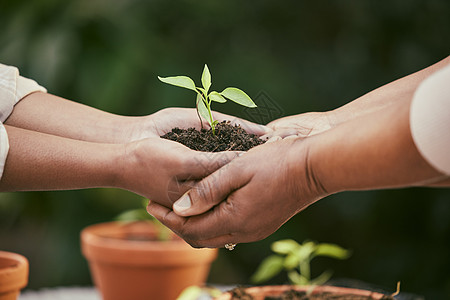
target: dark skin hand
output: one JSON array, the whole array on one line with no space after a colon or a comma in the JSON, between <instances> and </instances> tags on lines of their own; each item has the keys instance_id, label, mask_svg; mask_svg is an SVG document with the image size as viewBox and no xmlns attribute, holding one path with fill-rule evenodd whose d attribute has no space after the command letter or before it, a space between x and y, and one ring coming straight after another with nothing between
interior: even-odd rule
<instances>
[{"instance_id":1,"label":"dark skin hand","mask_svg":"<svg viewBox=\"0 0 450 300\"><path fill-rule=\"evenodd\" d=\"M321 198L334 193L347 190L362 190L414 186L442 180L448 178L430 166L422 157L417 150L412 139L409 127L409 112L410 98L397 103L385 110L379 110L363 117L354 119L335 128L307 138L288 139L262 145L237 158L201 181L192 189L173 205L173 211L154 202L149 203L147 211L195 247L221 247L228 243L250 242L266 238L294 215Z\"/></svg>"}]
</instances>

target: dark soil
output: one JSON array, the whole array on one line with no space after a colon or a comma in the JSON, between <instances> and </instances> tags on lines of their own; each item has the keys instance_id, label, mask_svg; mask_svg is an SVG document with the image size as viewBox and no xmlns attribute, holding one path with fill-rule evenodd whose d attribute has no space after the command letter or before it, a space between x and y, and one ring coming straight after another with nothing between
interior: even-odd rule
<instances>
[{"instance_id":1,"label":"dark soil","mask_svg":"<svg viewBox=\"0 0 450 300\"><path fill-rule=\"evenodd\" d=\"M215 135L213 135L212 130L201 129L200 131L193 128L186 129L174 128L170 132L160 137L171 140L176 141L194 150L209 152L232 151L247 151L253 147L263 144L265 141L253 134L249 134L241 127L236 125L232 125L228 122L224 121L216 125L215 131Z\"/></svg>"},{"instance_id":2,"label":"dark soil","mask_svg":"<svg viewBox=\"0 0 450 300\"><path fill-rule=\"evenodd\" d=\"M279 296L266 296L263 300L373 300L373 298L369 296L349 295L339 295L331 293L325 293L327 292L320 293L308 294L303 291L289 290L284 292ZM231 300L254 300L253 296L246 293L244 288L236 288L230 291L232 295ZM393 296L386 296L381 299L384 300L394 300Z\"/></svg>"}]
</instances>

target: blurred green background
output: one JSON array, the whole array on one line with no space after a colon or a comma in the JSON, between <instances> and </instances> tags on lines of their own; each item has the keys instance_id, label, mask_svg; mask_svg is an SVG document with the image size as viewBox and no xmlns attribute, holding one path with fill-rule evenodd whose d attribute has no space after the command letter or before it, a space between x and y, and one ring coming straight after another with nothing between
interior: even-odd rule
<instances>
[{"instance_id":1,"label":"blurred green background","mask_svg":"<svg viewBox=\"0 0 450 300\"><path fill-rule=\"evenodd\" d=\"M449 55L450 43L450 0L338 1L298 1L125 0L51 0L31 1L0 1L0 62L20 67L22 75L35 79L52 93L114 113L128 115L145 115L170 106L193 107L194 95L188 91L168 87L157 80L157 75L188 75L199 81L204 62L209 64L214 86L218 91L228 86L239 86L258 101L260 93L278 110L279 116L334 109L379 86L423 68ZM234 252L222 251L213 266L209 282L225 284L247 284L261 259L270 253L269 243L282 238L292 238L300 242L306 239L335 243L353 250L353 255L347 262L321 258L313 264L316 274L328 268L334 270L334 278L356 279L394 291L397 280L402 282L402 291L423 295L430 299L443 299L450 294L450 189L415 188L399 190L343 193L326 198L295 217L269 238L259 242L239 245ZM140 198L130 193L112 189L78 191L10 193L0 194L0 249L22 253L29 258L31 266L29 289L91 284L87 264L80 253L79 232L86 225L110 220L123 210L140 206ZM247 118L240 106L226 103L214 109ZM279 276L270 283L285 283L287 277Z\"/></svg>"}]
</instances>

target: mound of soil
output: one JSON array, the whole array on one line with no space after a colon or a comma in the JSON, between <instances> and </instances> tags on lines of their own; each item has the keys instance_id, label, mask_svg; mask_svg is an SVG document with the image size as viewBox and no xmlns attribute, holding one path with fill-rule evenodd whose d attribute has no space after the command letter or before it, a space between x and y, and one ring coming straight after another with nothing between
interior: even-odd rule
<instances>
[{"instance_id":1,"label":"mound of soil","mask_svg":"<svg viewBox=\"0 0 450 300\"><path fill-rule=\"evenodd\" d=\"M209 152L232 151L246 151L266 142L255 135L247 133L240 125L231 125L230 122L224 121L217 124L215 130L215 135L213 134L211 129L205 130L207 129L196 130L195 128L181 129L177 127L172 129L173 130L160 137L171 140L176 141L194 150Z\"/></svg>"}]
</instances>

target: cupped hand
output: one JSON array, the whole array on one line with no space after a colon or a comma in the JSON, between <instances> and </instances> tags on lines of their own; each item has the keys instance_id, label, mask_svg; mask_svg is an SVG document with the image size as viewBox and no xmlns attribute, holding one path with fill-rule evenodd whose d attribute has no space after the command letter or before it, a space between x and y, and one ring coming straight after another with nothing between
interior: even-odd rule
<instances>
[{"instance_id":1,"label":"cupped hand","mask_svg":"<svg viewBox=\"0 0 450 300\"><path fill-rule=\"evenodd\" d=\"M186 108L166 108L148 116L142 117L144 120L138 123L133 140L151 137L159 137L171 131L175 127L187 129L192 127L198 129L204 128L209 129L210 127L206 120L200 121L196 109ZM229 121L234 125L239 125L249 133L251 133L260 136L272 131L265 126L257 124L243 119L213 111L212 113L214 118L219 121L223 121L225 120Z\"/></svg>"},{"instance_id":2,"label":"cupped hand","mask_svg":"<svg viewBox=\"0 0 450 300\"><path fill-rule=\"evenodd\" d=\"M230 151L224 152L210 153L194 151L176 142L156 137L137 141L126 144L122 159L118 164L118 169L120 166L120 174L116 181L116 187L123 188L141 195L155 202L168 207L171 207L174 201L193 186L198 181L226 164L236 157L239 153Z\"/></svg>"},{"instance_id":3,"label":"cupped hand","mask_svg":"<svg viewBox=\"0 0 450 300\"><path fill-rule=\"evenodd\" d=\"M272 141L289 137L306 137L317 134L330 129L333 127L330 120L330 112L310 112L286 117L275 120L266 125L272 130L263 136L261 138L268 138Z\"/></svg>"},{"instance_id":4,"label":"cupped hand","mask_svg":"<svg viewBox=\"0 0 450 300\"><path fill-rule=\"evenodd\" d=\"M147 208L148 212L157 218L194 247L222 247L228 243L239 243L256 241L265 238L276 230L294 215L315 201L325 196L326 192L321 187L308 166L308 155L307 139L288 139L262 145L252 149L196 184L193 188L174 204L173 211L154 202L150 202Z\"/></svg>"}]
</instances>

